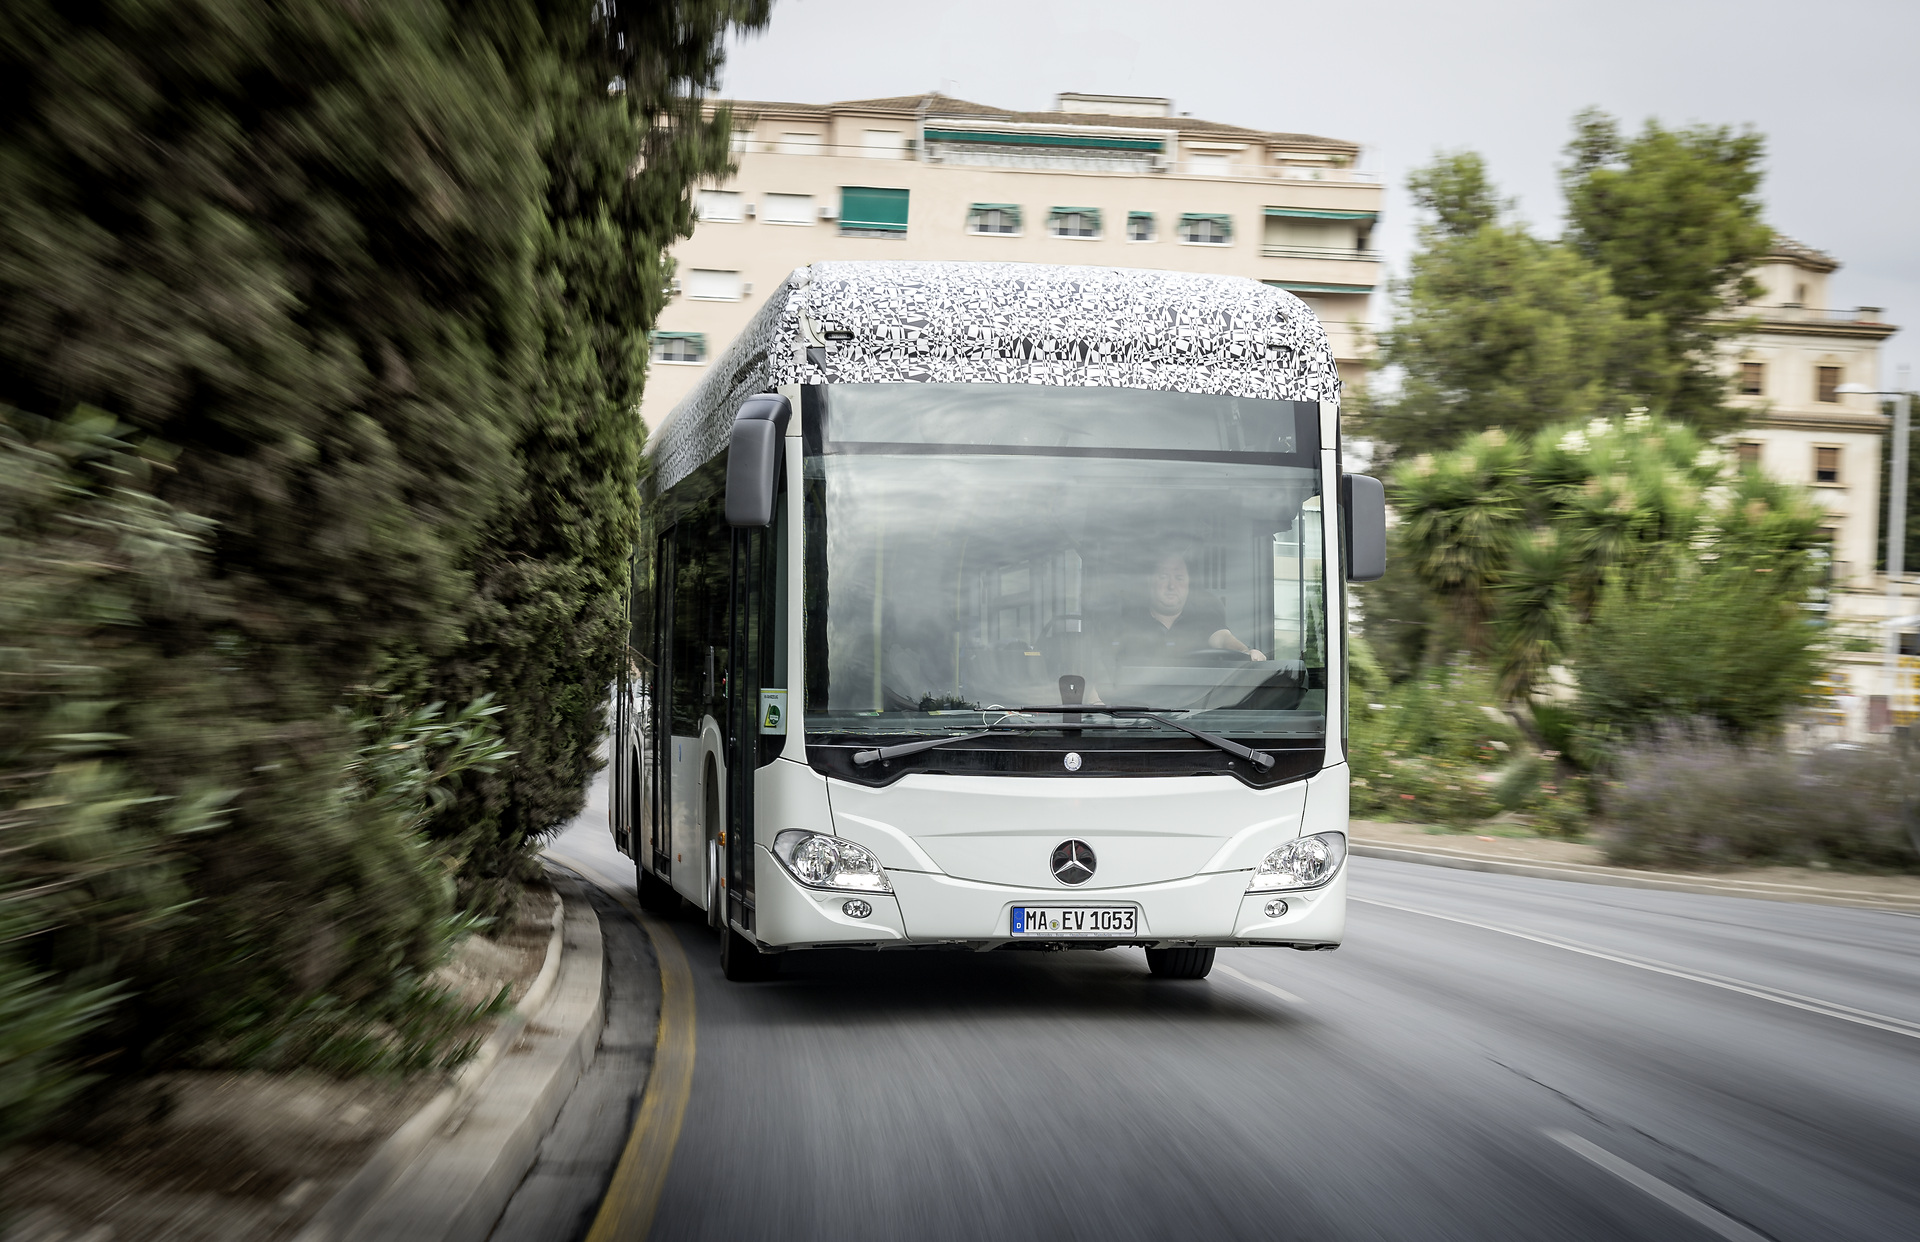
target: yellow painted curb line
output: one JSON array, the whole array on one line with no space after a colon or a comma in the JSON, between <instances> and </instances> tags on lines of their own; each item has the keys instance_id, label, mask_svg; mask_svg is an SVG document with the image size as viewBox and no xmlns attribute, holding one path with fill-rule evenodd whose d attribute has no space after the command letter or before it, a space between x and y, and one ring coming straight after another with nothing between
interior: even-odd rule
<instances>
[{"instance_id":1,"label":"yellow painted curb line","mask_svg":"<svg viewBox=\"0 0 1920 1242\"><path fill-rule=\"evenodd\" d=\"M661 976L661 1005L653 1061L634 1125L588 1235L585 1242L641 1242L648 1237L681 1130L691 1090L696 1050L695 1006L692 975L682 947L671 928L648 915L611 879L567 856L547 852L554 861L592 879L636 918L652 942Z\"/></svg>"}]
</instances>

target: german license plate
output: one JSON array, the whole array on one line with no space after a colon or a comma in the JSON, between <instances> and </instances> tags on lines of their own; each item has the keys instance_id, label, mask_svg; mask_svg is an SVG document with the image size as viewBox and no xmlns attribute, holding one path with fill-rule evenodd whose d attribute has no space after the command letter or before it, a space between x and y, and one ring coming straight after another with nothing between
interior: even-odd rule
<instances>
[{"instance_id":1,"label":"german license plate","mask_svg":"<svg viewBox=\"0 0 1920 1242\"><path fill-rule=\"evenodd\" d=\"M1010 916L1010 935L1025 936L1110 938L1136 934L1138 908L1129 906L1014 906Z\"/></svg>"}]
</instances>

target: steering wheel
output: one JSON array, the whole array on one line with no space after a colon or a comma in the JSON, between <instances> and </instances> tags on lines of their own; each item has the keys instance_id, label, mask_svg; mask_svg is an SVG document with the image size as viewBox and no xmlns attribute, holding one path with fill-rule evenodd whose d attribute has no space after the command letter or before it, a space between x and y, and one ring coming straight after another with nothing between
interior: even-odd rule
<instances>
[{"instance_id":1,"label":"steering wheel","mask_svg":"<svg viewBox=\"0 0 1920 1242\"><path fill-rule=\"evenodd\" d=\"M1251 653L1219 648L1208 647L1186 652L1183 658L1192 663L1213 667L1234 666L1251 661Z\"/></svg>"}]
</instances>

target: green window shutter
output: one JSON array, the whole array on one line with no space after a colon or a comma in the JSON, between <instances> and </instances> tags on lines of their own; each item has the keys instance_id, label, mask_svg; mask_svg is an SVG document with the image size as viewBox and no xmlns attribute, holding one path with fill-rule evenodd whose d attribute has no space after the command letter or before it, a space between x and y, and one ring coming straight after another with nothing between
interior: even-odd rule
<instances>
[{"instance_id":1,"label":"green window shutter","mask_svg":"<svg viewBox=\"0 0 1920 1242\"><path fill-rule=\"evenodd\" d=\"M1129 211L1128 216L1129 220L1140 219L1151 221L1155 218L1154 213L1146 211Z\"/></svg>"},{"instance_id":2,"label":"green window shutter","mask_svg":"<svg viewBox=\"0 0 1920 1242\"><path fill-rule=\"evenodd\" d=\"M1158 139L1142 139L1084 135L1060 135L928 128L923 131L928 142L960 142L1023 146L1040 146L1129 151L1162 151L1165 143Z\"/></svg>"},{"instance_id":3,"label":"green window shutter","mask_svg":"<svg viewBox=\"0 0 1920 1242\"><path fill-rule=\"evenodd\" d=\"M1183 224L1193 222L1211 222L1218 226L1224 237L1229 239L1233 236L1232 219L1230 215L1222 213L1190 213L1183 213L1181 219Z\"/></svg>"},{"instance_id":4,"label":"green window shutter","mask_svg":"<svg viewBox=\"0 0 1920 1242\"><path fill-rule=\"evenodd\" d=\"M1050 216L1055 217L1071 214L1077 214L1089 217L1097 230L1102 225L1101 209L1094 207L1054 207L1050 209Z\"/></svg>"},{"instance_id":5,"label":"green window shutter","mask_svg":"<svg viewBox=\"0 0 1920 1242\"><path fill-rule=\"evenodd\" d=\"M847 186L842 188L840 222L842 228L860 229L904 233L907 229L909 190L901 189Z\"/></svg>"},{"instance_id":6,"label":"green window shutter","mask_svg":"<svg viewBox=\"0 0 1920 1242\"><path fill-rule=\"evenodd\" d=\"M1022 220L1022 210L1019 205L999 203L972 203L969 209L969 215L991 211L998 211L1007 217L1016 229L1020 227Z\"/></svg>"},{"instance_id":7,"label":"green window shutter","mask_svg":"<svg viewBox=\"0 0 1920 1242\"><path fill-rule=\"evenodd\" d=\"M1377 219L1378 213L1374 211L1294 208L1268 206L1264 210L1266 216L1273 217L1336 220L1360 220L1371 221Z\"/></svg>"}]
</instances>

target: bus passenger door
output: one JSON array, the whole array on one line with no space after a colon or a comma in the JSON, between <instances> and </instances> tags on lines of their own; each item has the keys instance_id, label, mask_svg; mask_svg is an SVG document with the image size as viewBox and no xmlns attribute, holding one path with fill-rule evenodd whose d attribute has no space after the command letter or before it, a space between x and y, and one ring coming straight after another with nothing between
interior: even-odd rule
<instances>
[{"instance_id":1,"label":"bus passenger door","mask_svg":"<svg viewBox=\"0 0 1920 1242\"><path fill-rule=\"evenodd\" d=\"M726 924L736 924L750 932L753 927L754 787L759 761L760 722L758 717L761 683L758 657L762 638L760 616L765 588L762 581L768 533L765 529L737 528L732 533L729 615L729 649L737 656L730 664L726 761L727 785L724 866Z\"/></svg>"},{"instance_id":2,"label":"bus passenger door","mask_svg":"<svg viewBox=\"0 0 1920 1242\"><path fill-rule=\"evenodd\" d=\"M673 683L672 623L674 603L675 562L673 529L660 533L654 545L654 601L649 642L653 663L650 691L645 706L645 730L647 742L643 752L648 769L646 841L650 869L663 879L672 880L671 834L672 811L671 758L673 747L670 701Z\"/></svg>"}]
</instances>

